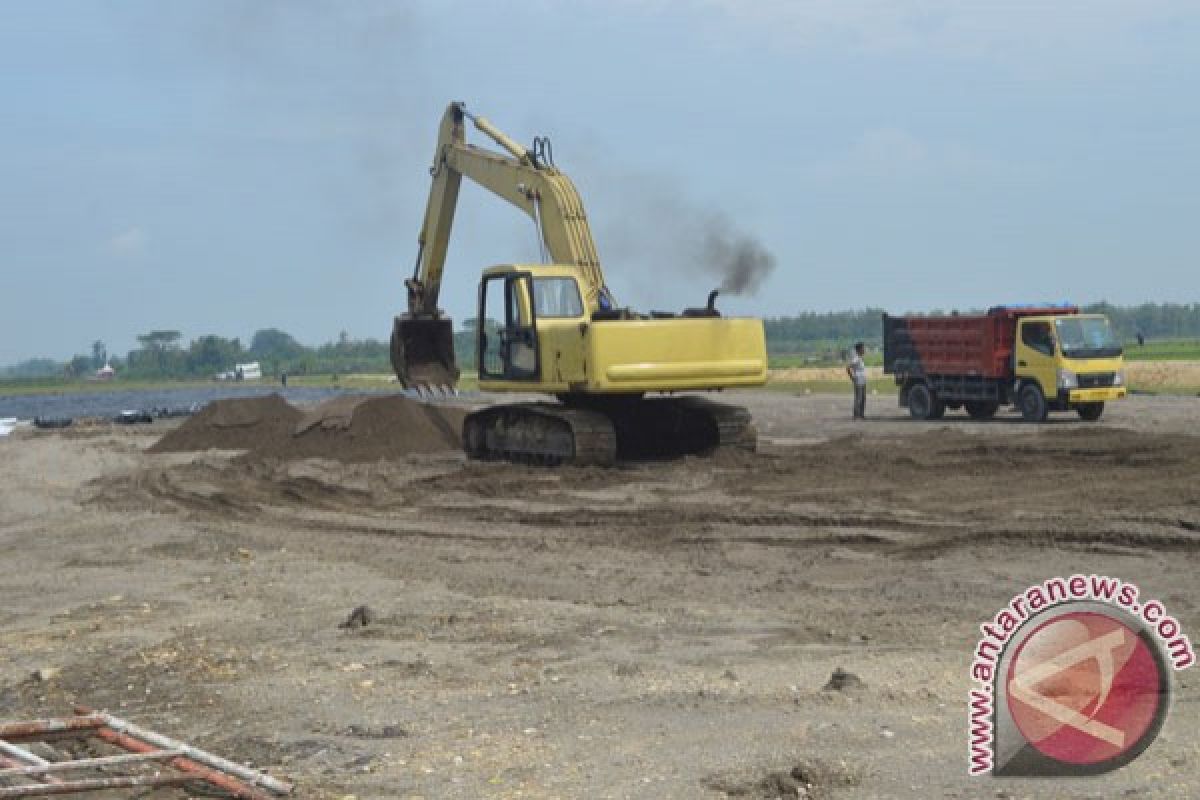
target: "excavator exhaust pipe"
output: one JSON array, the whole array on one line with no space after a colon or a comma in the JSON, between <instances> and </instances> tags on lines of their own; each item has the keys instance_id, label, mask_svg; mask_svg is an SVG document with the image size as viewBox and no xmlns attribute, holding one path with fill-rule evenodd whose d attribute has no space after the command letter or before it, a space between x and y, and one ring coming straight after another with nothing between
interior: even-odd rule
<instances>
[{"instance_id":1,"label":"excavator exhaust pipe","mask_svg":"<svg viewBox=\"0 0 1200 800\"><path fill-rule=\"evenodd\" d=\"M406 314L395 318L390 347L391 362L398 379L405 388L450 390L456 385L460 372L456 365L452 321L444 317L423 317Z\"/></svg>"}]
</instances>

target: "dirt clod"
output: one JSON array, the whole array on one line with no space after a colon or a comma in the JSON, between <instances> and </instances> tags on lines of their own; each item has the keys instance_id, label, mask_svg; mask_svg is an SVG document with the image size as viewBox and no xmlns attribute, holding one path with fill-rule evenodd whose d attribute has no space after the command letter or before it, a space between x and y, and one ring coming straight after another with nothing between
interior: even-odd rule
<instances>
[{"instance_id":1,"label":"dirt clod","mask_svg":"<svg viewBox=\"0 0 1200 800\"><path fill-rule=\"evenodd\" d=\"M767 771L765 775L747 770L741 770L710 776L704 783L708 788L721 792L728 797L749 798L759 800L775 800L779 798L826 798L831 796L831 790L857 785L859 781L856 772L844 767L833 767L818 761L804 761L789 769Z\"/></svg>"},{"instance_id":2,"label":"dirt clod","mask_svg":"<svg viewBox=\"0 0 1200 800\"><path fill-rule=\"evenodd\" d=\"M375 613L368 605L360 605L353 609L346 619L338 626L339 628L350 629L368 626L376 617Z\"/></svg>"},{"instance_id":3,"label":"dirt clod","mask_svg":"<svg viewBox=\"0 0 1200 800\"><path fill-rule=\"evenodd\" d=\"M833 672L829 680L823 688L826 691L843 691L860 689L865 688L865 683L856 675L838 666Z\"/></svg>"},{"instance_id":4,"label":"dirt clod","mask_svg":"<svg viewBox=\"0 0 1200 800\"><path fill-rule=\"evenodd\" d=\"M388 724L381 726L375 726L352 724L345 730L348 736L367 739L385 739L402 738L410 736L409 731L399 724Z\"/></svg>"}]
</instances>

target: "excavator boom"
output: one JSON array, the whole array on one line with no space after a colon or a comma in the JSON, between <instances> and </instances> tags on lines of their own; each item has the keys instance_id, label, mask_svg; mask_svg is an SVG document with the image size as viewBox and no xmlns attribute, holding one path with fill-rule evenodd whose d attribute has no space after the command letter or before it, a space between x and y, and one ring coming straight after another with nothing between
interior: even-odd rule
<instances>
[{"instance_id":1,"label":"excavator boom","mask_svg":"<svg viewBox=\"0 0 1200 800\"><path fill-rule=\"evenodd\" d=\"M431 171L432 183L418 243L418 252L413 274L407 282L408 312L396 318L391 349L393 366L401 382L407 386L453 386L459 375L454 356L452 322L438 306L442 277L462 178L466 176L519 208L534 220L545 256L554 263L578 267L584 302L588 309L611 308L615 304L605 284L591 230L579 195L571 180L554 166L544 139L535 140L535 150L526 150L484 118L470 114L461 103L451 103L443 116ZM500 153L466 144L465 122L469 121L506 152Z\"/></svg>"}]
</instances>

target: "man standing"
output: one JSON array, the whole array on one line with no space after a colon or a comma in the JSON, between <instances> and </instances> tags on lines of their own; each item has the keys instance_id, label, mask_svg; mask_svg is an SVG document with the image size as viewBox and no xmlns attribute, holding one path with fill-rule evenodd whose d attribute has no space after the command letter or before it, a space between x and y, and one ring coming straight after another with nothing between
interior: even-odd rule
<instances>
[{"instance_id":1,"label":"man standing","mask_svg":"<svg viewBox=\"0 0 1200 800\"><path fill-rule=\"evenodd\" d=\"M865 348L863 342L859 341L854 346L854 354L849 361L846 367L847 374L852 381L854 392L853 419L865 419L866 370L863 358Z\"/></svg>"}]
</instances>

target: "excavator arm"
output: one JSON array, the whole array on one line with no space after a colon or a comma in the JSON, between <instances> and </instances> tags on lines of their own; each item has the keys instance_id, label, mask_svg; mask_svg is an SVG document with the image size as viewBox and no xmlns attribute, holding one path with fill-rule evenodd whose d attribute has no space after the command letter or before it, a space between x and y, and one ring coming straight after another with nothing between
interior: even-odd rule
<instances>
[{"instance_id":1,"label":"excavator arm","mask_svg":"<svg viewBox=\"0 0 1200 800\"><path fill-rule=\"evenodd\" d=\"M583 299L589 310L614 308L615 302L606 286L588 221L579 195L570 179L555 167L546 140L536 139L533 151L524 148L483 118L470 114L461 103L451 103L443 116L431 171L432 183L418 243L418 253L412 277L405 282L408 290L408 312L396 319L392 340L392 359L397 375L406 386L452 386L459 375L454 362L452 323L438 307L445 261L461 183L464 176L516 206L535 222L545 261L578 268ZM466 144L465 125L467 120L504 150L503 154Z\"/></svg>"},{"instance_id":2,"label":"excavator arm","mask_svg":"<svg viewBox=\"0 0 1200 800\"><path fill-rule=\"evenodd\" d=\"M405 283L410 289L409 312L415 314L437 314L438 297L461 181L464 176L519 208L533 220L549 262L579 267L588 306L595 308L606 290L596 248L580 196L573 183L550 162L549 150L543 146L541 154L524 148L483 118L468 113L462 103L452 103L446 110L439 129L439 139L431 171L433 180L418 244L418 255L412 278ZM465 143L465 124L468 120L508 153L498 153Z\"/></svg>"}]
</instances>

